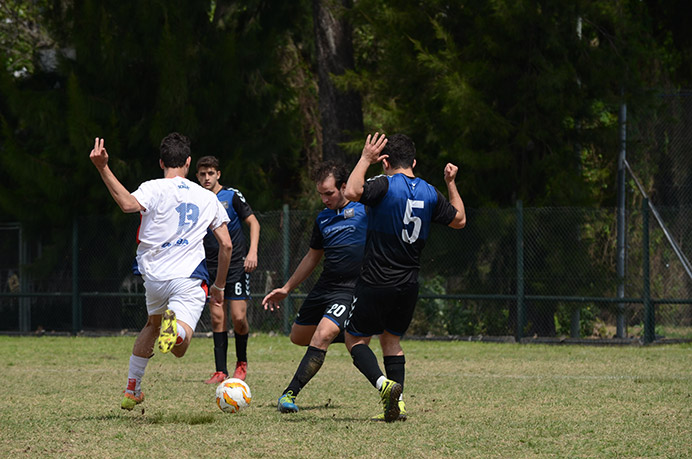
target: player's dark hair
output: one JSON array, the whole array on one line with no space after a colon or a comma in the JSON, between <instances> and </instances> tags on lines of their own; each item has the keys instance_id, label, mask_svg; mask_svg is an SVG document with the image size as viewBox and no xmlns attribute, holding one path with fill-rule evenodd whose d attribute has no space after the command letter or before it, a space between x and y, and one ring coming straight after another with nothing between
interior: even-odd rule
<instances>
[{"instance_id":1,"label":"player's dark hair","mask_svg":"<svg viewBox=\"0 0 692 459\"><path fill-rule=\"evenodd\" d=\"M220 168L220 164L218 159L214 156L203 156L197 161L196 165L196 169L198 170L203 167L212 168L219 172Z\"/></svg>"},{"instance_id":2,"label":"player's dark hair","mask_svg":"<svg viewBox=\"0 0 692 459\"><path fill-rule=\"evenodd\" d=\"M339 161L329 160L323 162L316 168L312 174L312 180L316 183L320 183L327 179L330 175L334 176L336 188L340 188L342 184L346 183L349 176L349 172L345 165Z\"/></svg>"},{"instance_id":3,"label":"player's dark hair","mask_svg":"<svg viewBox=\"0 0 692 459\"><path fill-rule=\"evenodd\" d=\"M177 132L173 132L164 137L160 145L160 159L163 161L164 167L171 168L184 167L187 158L191 156L190 141L187 137Z\"/></svg>"},{"instance_id":4,"label":"player's dark hair","mask_svg":"<svg viewBox=\"0 0 692 459\"><path fill-rule=\"evenodd\" d=\"M388 155L387 159L392 168L405 168L412 167L416 152L415 145L411 138L403 134L398 133L391 136L387 136L387 143L381 153L381 155Z\"/></svg>"}]
</instances>

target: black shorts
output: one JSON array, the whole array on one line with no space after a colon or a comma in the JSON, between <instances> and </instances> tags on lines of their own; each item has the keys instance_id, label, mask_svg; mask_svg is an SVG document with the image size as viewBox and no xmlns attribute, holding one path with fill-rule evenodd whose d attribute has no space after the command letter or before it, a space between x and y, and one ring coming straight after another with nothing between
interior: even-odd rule
<instances>
[{"instance_id":1,"label":"black shorts","mask_svg":"<svg viewBox=\"0 0 692 459\"><path fill-rule=\"evenodd\" d=\"M243 263L237 263L230 266L228 271L224 296L225 300L250 300L250 273L246 272ZM216 266L208 268L211 282L213 283L216 277Z\"/></svg>"},{"instance_id":2,"label":"black shorts","mask_svg":"<svg viewBox=\"0 0 692 459\"><path fill-rule=\"evenodd\" d=\"M408 328L412 319L417 300L419 287L418 283L413 283L391 287L374 287L359 280L354 291L350 314L346 324L346 331L352 335L364 337L381 334L386 331L394 335L402 336Z\"/></svg>"},{"instance_id":3,"label":"black shorts","mask_svg":"<svg viewBox=\"0 0 692 459\"><path fill-rule=\"evenodd\" d=\"M295 323L299 325L318 325L324 316L333 322L343 331L348 315L353 296L352 290L344 291L333 291L313 290L308 295L301 307L295 319Z\"/></svg>"}]
</instances>

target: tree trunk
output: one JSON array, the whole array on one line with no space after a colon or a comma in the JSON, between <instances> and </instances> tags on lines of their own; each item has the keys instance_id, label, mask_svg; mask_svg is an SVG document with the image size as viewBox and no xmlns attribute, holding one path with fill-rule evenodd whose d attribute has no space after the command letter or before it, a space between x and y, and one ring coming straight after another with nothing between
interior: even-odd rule
<instances>
[{"instance_id":1,"label":"tree trunk","mask_svg":"<svg viewBox=\"0 0 692 459\"><path fill-rule=\"evenodd\" d=\"M353 135L362 136L363 127L361 97L357 92L339 90L331 79L331 75L343 75L347 69L354 69L354 64L351 25L343 18L343 13L352 6L352 0L313 0L313 20L316 46L317 62L319 106L322 129L322 151L324 160L346 160L346 152L338 144L353 139Z\"/></svg>"}]
</instances>

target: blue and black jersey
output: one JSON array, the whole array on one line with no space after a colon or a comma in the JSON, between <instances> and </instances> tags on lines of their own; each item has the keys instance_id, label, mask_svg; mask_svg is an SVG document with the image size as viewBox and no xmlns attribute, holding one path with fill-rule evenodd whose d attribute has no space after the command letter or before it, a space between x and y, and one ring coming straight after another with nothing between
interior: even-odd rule
<instances>
[{"instance_id":1,"label":"blue and black jersey","mask_svg":"<svg viewBox=\"0 0 692 459\"><path fill-rule=\"evenodd\" d=\"M360 202L367 206L369 220L366 249L361 278L366 283L375 286L396 286L417 282L421 253L428 237L431 222L447 225L453 221L457 211L437 189L419 177L412 178L400 173L392 176L381 175L366 180Z\"/></svg>"},{"instance_id":2,"label":"blue and black jersey","mask_svg":"<svg viewBox=\"0 0 692 459\"><path fill-rule=\"evenodd\" d=\"M242 227L240 223L254 213L242 194L239 190L229 187L223 188L217 193L217 197L226 210L230 220L227 225L230 237L233 245L231 265L238 264L242 264L244 259L247 255L248 249ZM204 245L207 263L211 269L215 269L218 264L218 243L212 231L208 230L207 234L204 239Z\"/></svg>"},{"instance_id":3,"label":"blue and black jersey","mask_svg":"<svg viewBox=\"0 0 692 459\"><path fill-rule=\"evenodd\" d=\"M314 290L321 288L333 289L352 289L360 273L366 240L367 222L367 215L362 204L355 202L349 202L343 209L333 210L326 208L317 216L310 241L310 247L317 250L324 250L324 258L322 274L315 285Z\"/></svg>"}]
</instances>

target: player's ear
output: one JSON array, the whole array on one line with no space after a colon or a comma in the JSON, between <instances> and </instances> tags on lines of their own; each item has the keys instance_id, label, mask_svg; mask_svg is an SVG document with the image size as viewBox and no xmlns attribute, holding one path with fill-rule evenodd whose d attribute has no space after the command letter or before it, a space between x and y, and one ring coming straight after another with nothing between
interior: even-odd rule
<instances>
[{"instance_id":1,"label":"player's ear","mask_svg":"<svg viewBox=\"0 0 692 459\"><path fill-rule=\"evenodd\" d=\"M189 169L191 164L191 156L188 156L185 163L185 167Z\"/></svg>"},{"instance_id":2,"label":"player's ear","mask_svg":"<svg viewBox=\"0 0 692 459\"><path fill-rule=\"evenodd\" d=\"M160 168L163 170L165 170L165 166L163 160L161 159L159 160Z\"/></svg>"},{"instance_id":3,"label":"player's ear","mask_svg":"<svg viewBox=\"0 0 692 459\"><path fill-rule=\"evenodd\" d=\"M414 159L413 158L413 162L411 168L411 169L415 168L416 164L416 160Z\"/></svg>"}]
</instances>

